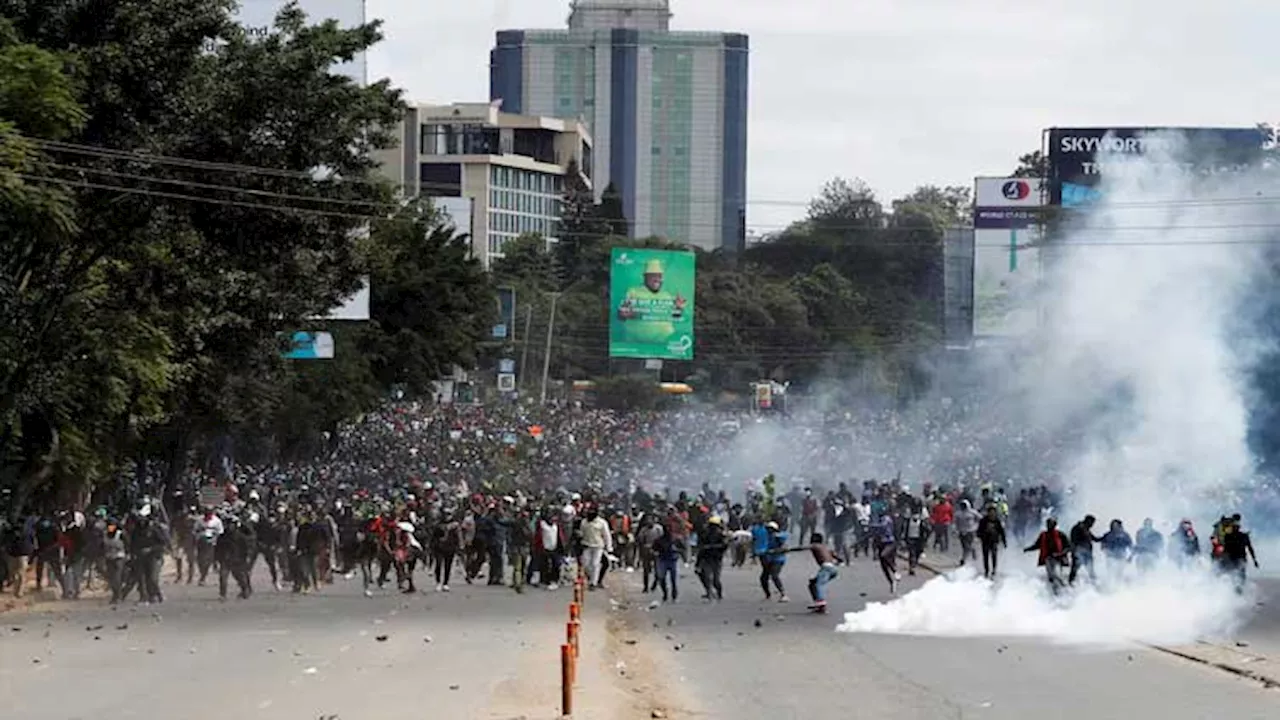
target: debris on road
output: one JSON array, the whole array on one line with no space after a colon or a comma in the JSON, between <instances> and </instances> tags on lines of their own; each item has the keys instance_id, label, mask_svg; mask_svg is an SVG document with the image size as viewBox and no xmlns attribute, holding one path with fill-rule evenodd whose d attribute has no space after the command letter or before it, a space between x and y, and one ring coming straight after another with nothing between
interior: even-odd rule
<instances>
[{"instance_id":1,"label":"debris on road","mask_svg":"<svg viewBox=\"0 0 1280 720\"><path fill-rule=\"evenodd\" d=\"M387 635L379 635L374 638L378 642L383 642L387 641L389 636Z\"/></svg>"}]
</instances>

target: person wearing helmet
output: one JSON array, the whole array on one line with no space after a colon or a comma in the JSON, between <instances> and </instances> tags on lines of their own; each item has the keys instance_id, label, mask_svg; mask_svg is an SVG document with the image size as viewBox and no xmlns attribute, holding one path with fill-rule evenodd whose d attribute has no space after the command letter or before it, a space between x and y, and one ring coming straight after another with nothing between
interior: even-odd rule
<instances>
[{"instance_id":1,"label":"person wearing helmet","mask_svg":"<svg viewBox=\"0 0 1280 720\"><path fill-rule=\"evenodd\" d=\"M144 504L137 512L129 544L133 554L133 584L137 585L144 604L163 602L163 595L160 589L160 570L164 554L168 547L169 539L166 529L153 515L150 504ZM126 597L130 588L126 588L124 592Z\"/></svg>"},{"instance_id":2,"label":"person wearing helmet","mask_svg":"<svg viewBox=\"0 0 1280 720\"><path fill-rule=\"evenodd\" d=\"M724 531L722 520L719 515L712 515L707 518L705 526L700 532L697 556L697 575L704 588L703 598L707 600L723 600L722 572L724 555L728 548L728 541Z\"/></svg>"},{"instance_id":3,"label":"person wearing helmet","mask_svg":"<svg viewBox=\"0 0 1280 720\"><path fill-rule=\"evenodd\" d=\"M256 513L250 512L248 517L243 518L235 514L229 514L224 522L224 532L219 535L216 542L215 555L218 564L219 598L224 601L227 599L229 577L233 577L238 587L240 599L247 599L252 593L252 588L249 569L253 558L256 553L253 530L258 518Z\"/></svg>"}]
</instances>

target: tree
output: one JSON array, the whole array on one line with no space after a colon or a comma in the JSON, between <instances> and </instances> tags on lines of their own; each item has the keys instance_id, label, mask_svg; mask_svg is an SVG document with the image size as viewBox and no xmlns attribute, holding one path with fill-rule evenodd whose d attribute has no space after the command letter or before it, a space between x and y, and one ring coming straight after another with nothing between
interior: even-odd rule
<instances>
[{"instance_id":1,"label":"tree","mask_svg":"<svg viewBox=\"0 0 1280 720\"><path fill-rule=\"evenodd\" d=\"M820 191L819 195L809 203L807 218L815 227L834 230L875 228L883 226L885 218L883 209L869 186L860 179L849 180L837 177L827 182Z\"/></svg>"},{"instance_id":2,"label":"tree","mask_svg":"<svg viewBox=\"0 0 1280 720\"><path fill-rule=\"evenodd\" d=\"M971 187L963 186L952 186L942 187L928 185L919 187L910 194L892 202L893 214L891 224L902 228L912 222L927 224L940 229L959 226L966 226L972 222L973 203Z\"/></svg>"},{"instance_id":3,"label":"tree","mask_svg":"<svg viewBox=\"0 0 1280 720\"><path fill-rule=\"evenodd\" d=\"M414 206L392 219L376 224L373 235L376 247L371 298L377 332L367 337L364 349L374 359L372 370L383 388L401 387L414 394L432 393L433 383L448 374L454 364L470 367L477 361L477 345L488 336L496 317L493 288L479 261L470 256L470 237L458 234L427 207Z\"/></svg>"},{"instance_id":4,"label":"tree","mask_svg":"<svg viewBox=\"0 0 1280 720\"><path fill-rule=\"evenodd\" d=\"M561 200L561 215L556 234L557 241L553 251L562 289L594 269L588 259L602 244L610 229L607 223L602 222L596 207L593 194L582 175L576 162L570 162L565 175L563 192Z\"/></svg>"},{"instance_id":5,"label":"tree","mask_svg":"<svg viewBox=\"0 0 1280 720\"><path fill-rule=\"evenodd\" d=\"M497 282L501 284L515 285L527 291L544 292L554 289L557 282L554 261L547 248L547 240L540 235L535 233L526 233L503 245L503 256L492 263L491 272Z\"/></svg>"},{"instance_id":6,"label":"tree","mask_svg":"<svg viewBox=\"0 0 1280 720\"><path fill-rule=\"evenodd\" d=\"M608 237L617 238L628 238L631 233L631 225L625 215L622 197L615 184L611 181L603 191L600 202L595 209L595 213Z\"/></svg>"},{"instance_id":7,"label":"tree","mask_svg":"<svg viewBox=\"0 0 1280 720\"><path fill-rule=\"evenodd\" d=\"M24 128L50 159L37 176L47 198L60 191L80 223L23 238L6 234L9 286L26 292L15 327L30 329L0 381L8 437L15 417L41 417L65 443L52 459L54 472L73 480L91 479L131 450L154 446L149 434L163 436L178 469L196 438L233 425L262 426L269 421L285 374L278 335L323 312L356 288L368 270L368 244L357 231L391 199L390 189L372 182L371 150L390 144L387 131L400 115L399 95L382 82L366 88L328 73L333 64L378 40L376 24L344 31L332 23L309 27L296 7L281 12L271 35L255 40L229 20L230 2L219 0L129 0L101 6L66 0L35 3L0 1L19 42L40 47L73 70L76 84L14 83L13 88L48 87L48 98L69 87L87 120L59 136L48 128ZM13 225L20 216L5 207L3 222ZM211 53L204 48L208 37L223 40Z\"/></svg>"},{"instance_id":8,"label":"tree","mask_svg":"<svg viewBox=\"0 0 1280 720\"><path fill-rule=\"evenodd\" d=\"M1048 178L1049 167L1048 159L1040 149L1023 155L1018 158L1018 164L1012 173L1012 177L1041 178Z\"/></svg>"}]
</instances>

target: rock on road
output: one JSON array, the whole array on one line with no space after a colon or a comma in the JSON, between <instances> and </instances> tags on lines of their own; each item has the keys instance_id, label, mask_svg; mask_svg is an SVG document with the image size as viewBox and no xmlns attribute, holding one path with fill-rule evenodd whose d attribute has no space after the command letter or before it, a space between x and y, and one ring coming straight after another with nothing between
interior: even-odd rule
<instances>
[{"instance_id":1,"label":"rock on road","mask_svg":"<svg viewBox=\"0 0 1280 720\"><path fill-rule=\"evenodd\" d=\"M258 577L258 592L251 600L218 602L215 587L165 585L166 603L148 607L127 604L113 610L101 599L46 603L0 615L0 716L28 720L111 719L172 717L187 720L334 718L339 720L449 718L537 719L559 717L559 644L563 642L570 591L528 590L520 596L508 588L456 585L449 594L402 595L391 590L363 598L358 580L339 580L317 595L297 596L272 591L265 577ZM605 609L586 617L584 656L603 644ZM607 706L609 695L586 693L579 699L599 717L625 717L625 712ZM584 670L584 685L600 686L595 671L595 664Z\"/></svg>"},{"instance_id":2,"label":"rock on road","mask_svg":"<svg viewBox=\"0 0 1280 720\"><path fill-rule=\"evenodd\" d=\"M815 569L805 553L788 562L784 577L793 600L788 604L762 602L755 569L725 570L726 600L718 604L703 604L700 586L690 570L683 571L681 602L648 610L652 596L639 595L639 581L632 575L622 591L630 608L626 614L628 651L652 664L667 689L659 697L659 716L673 718L883 717L895 720L961 718L1002 720L1146 717L1174 720L1220 717L1256 720L1280 718L1280 692L1217 670L1146 649L1105 650L1063 646L1022 638L958 638L834 632L846 612L858 610L867 602L888 600L886 584L873 564L864 560L845 570L830 588L831 610L825 617L806 613L806 581ZM904 577L903 593L932 577Z\"/></svg>"}]
</instances>

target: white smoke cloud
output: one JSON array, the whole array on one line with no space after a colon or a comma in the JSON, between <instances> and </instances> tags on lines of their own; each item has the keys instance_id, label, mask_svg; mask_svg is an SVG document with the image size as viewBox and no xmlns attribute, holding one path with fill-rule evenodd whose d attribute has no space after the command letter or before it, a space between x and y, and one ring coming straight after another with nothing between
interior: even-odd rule
<instances>
[{"instance_id":1,"label":"white smoke cloud","mask_svg":"<svg viewBox=\"0 0 1280 720\"><path fill-rule=\"evenodd\" d=\"M1072 223L1061 248L1046 252L1042 333L1000 362L1002 373L992 376L989 397L1009 398L1004 414L1062 434L1076 449L1058 471L1071 492L1059 510L1064 532L1084 513L1094 513L1104 528L1110 518L1122 518L1131 533L1149 516L1165 534L1184 516L1210 522L1227 509L1208 499L1249 480L1254 464L1247 442L1248 368L1268 343L1249 334L1239 315L1280 221L1275 181L1261 173L1204 175L1186 172L1187 149L1172 137L1165 150L1138 158L1121 156L1098 158L1107 168L1100 201ZM995 585L965 572L931 581L917 592L847 615L840 631L975 635L1035 635L1065 642L1181 642L1231 631L1251 604L1209 571L1186 573L1163 570L1109 586L1109 591L1080 590L1058 599L1048 594L1043 576L1017 562ZM1208 523L1200 522L1202 545L1208 549Z\"/></svg>"},{"instance_id":2,"label":"white smoke cloud","mask_svg":"<svg viewBox=\"0 0 1280 720\"><path fill-rule=\"evenodd\" d=\"M1255 197L1262 181L1257 175L1203 177L1182 171L1179 143L1171 142L1167 153L1102 159L1108 168L1102 199L1068 235L1060 261L1049 272L1045 331L1023 382L1039 390L1028 393L1033 419L1056 425L1087 416L1082 451L1064 471L1068 482L1077 489L1072 505L1132 520L1164 510L1166 523L1188 512L1186 502L1224 482L1238 482L1252 471L1252 461L1247 443L1246 369L1257 347L1247 347L1235 321L1275 221L1275 204L1240 201Z\"/></svg>"},{"instance_id":3,"label":"white smoke cloud","mask_svg":"<svg viewBox=\"0 0 1280 720\"><path fill-rule=\"evenodd\" d=\"M1237 628L1251 603L1247 596L1237 595L1228 583L1208 576L1206 570L1185 573L1168 569L1105 593L1087 586L1068 597L1053 598L1040 575L1014 573L994 582L978 577L974 569L960 568L892 602L868 604L863 611L847 614L837 631L954 636L1038 637L1065 644L1124 645L1137 642L1168 644L1186 644L1203 637L1223 637Z\"/></svg>"}]
</instances>

